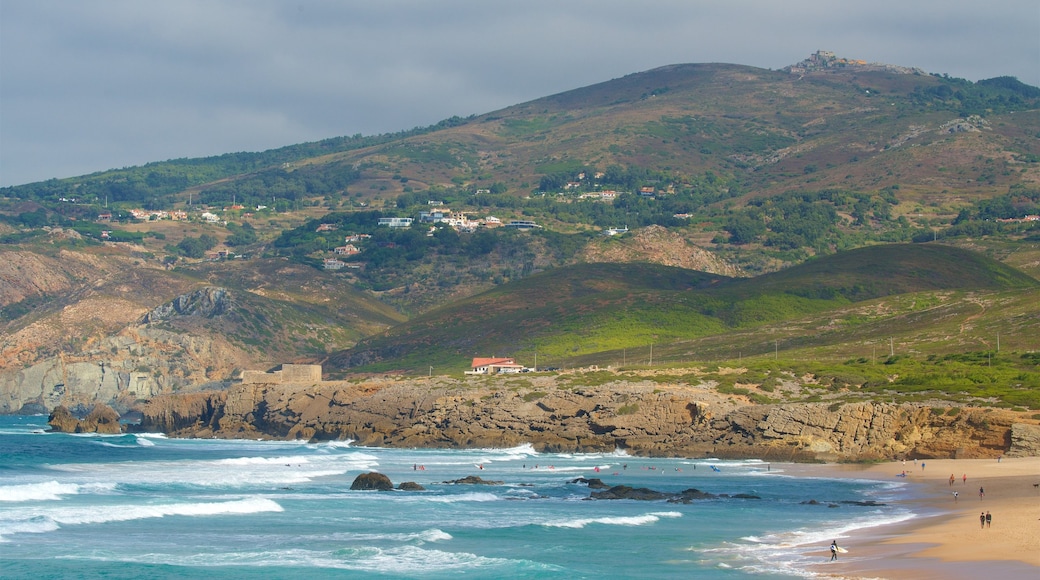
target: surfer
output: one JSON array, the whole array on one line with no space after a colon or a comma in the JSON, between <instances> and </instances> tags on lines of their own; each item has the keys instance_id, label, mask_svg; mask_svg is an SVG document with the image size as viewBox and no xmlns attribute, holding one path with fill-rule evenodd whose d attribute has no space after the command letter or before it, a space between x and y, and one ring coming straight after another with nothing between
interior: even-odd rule
<instances>
[{"instance_id":1,"label":"surfer","mask_svg":"<svg viewBox=\"0 0 1040 580\"><path fill-rule=\"evenodd\" d=\"M837 544L835 539L830 546L831 556L831 561L837 560L838 548Z\"/></svg>"}]
</instances>

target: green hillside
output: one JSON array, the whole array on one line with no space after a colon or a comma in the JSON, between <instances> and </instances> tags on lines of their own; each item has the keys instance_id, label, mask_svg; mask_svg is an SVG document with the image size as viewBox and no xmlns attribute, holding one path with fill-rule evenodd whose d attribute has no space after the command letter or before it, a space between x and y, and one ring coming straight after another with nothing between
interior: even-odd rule
<instances>
[{"instance_id":1,"label":"green hillside","mask_svg":"<svg viewBox=\"0 0 1040 580\"><path fill-rule=\"evenodd\" d=\"M471 356L524 356L531 366L536 352L542 367L610 362L622 363L629 349L645 358L650 344L657 344L659 362L684 358L690 340L725 342L736 333L746 338L767 325L799 320L829 320L856 302L912 295L934 307L943 301L924 297L934 293L995 292L1035 292L1040 282L980 254L938 244L874 246L828 256L770 275L742 280L649 264L587 264L544 272L427 313L332 357L328 361L332 368L395 369L418 372L430 365L445 371L465 369ZM826 334L820 345L858 340L855 335ZM760 336L755 347L746 344L748 355L763 348ZM739 352L740 345L726 347Z\"/></svg>"}]
</instances>

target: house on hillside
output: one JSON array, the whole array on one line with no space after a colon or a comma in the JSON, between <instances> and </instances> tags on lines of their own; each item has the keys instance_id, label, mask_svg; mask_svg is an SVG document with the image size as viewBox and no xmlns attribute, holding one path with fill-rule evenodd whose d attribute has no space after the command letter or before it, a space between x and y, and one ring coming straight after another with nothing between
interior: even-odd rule
<instances>
[{"instance_id":1,"label":"house on hillside","mask_svg":"<svg viewBox=\"0 0 1040 580\"><path fill-rule=\"evenodd\" d=\"M511 358L483 358L477 357L472 360L471 369L464 374L485 374L516 373L523 372L525 367L517 363Z\"/></svg>"},{"instance_id":2,"label":"house on hillside","mask_svg":"<svg viewBox=\"0 0 1040 580\"><path fill-rule=\"evenodd\" d=\"M378 223L379 226L385 226L393 228L406 228L411 226L414 218L394 217L385 217L383 218L379 218Z\"/></svg>"},{"instance_id":3,"label":"house on hillside","mask_svg":"<svg viewBox=\"0 0 1040 580\"><path fill-rule=\"evenodd\" d=\"M540 228L543 227L530 220L512 220L505 224L504 227L517 229L522 230L526 230L536 228Z\"/></svg>"}]
</instances>

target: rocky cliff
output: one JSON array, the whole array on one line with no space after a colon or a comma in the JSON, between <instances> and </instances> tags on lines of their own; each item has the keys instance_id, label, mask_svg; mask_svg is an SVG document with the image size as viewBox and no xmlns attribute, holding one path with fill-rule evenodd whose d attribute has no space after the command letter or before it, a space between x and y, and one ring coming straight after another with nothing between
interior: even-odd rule
<instances>
[{"instance_id":1,"label":"rocky cliff","mask_svg":"<svg viewBox=\"0 0 1040 580\"><path fill-rule=\"evenodd\" d=\"M229 378L235 369L247 366L251 361L242 350L221 337L186 333L164 328L160 324L176 317L195 317L208 319L230 312L233 300L225 289L208 287L193 291L148 311L130 304L114 307L119 313L93 312L94 317L125 322L126 317L137 317L121 329L86 337L72 336L67 341L76 343L67 350L49 353L44 349L32 352L34 324L4 339L0 370L0 413L48 412L61 405L80 410L89 409L98 403L113 406L118 412L125 412L139 401L181 389L213 388ZM113 309L111 301L106 299L107 309ZM67 310L81 309L81 304Z\"/></svg>"},{"instance_id":2,"label":"rocky cliff","mask_svg":"<svg viewBox=\"0 0 1040 580\"><path fill-rule=\"evenodd\" d=\"M939 412L935 406L884 403L749 405L706 389L687 385L623 384L561 389L547 384L500 384L433 381L326 382L309 385L239 384L222 393L161 396L145 405L142 429L196 437L307 439L349 439L366 446L423 447L506 447L529 443L543 451L576 452L608 452L619 448L638 455L744 457L797 461L959 457L995 457L1002 454L1040 455L1037 423L1012 412L988 409L960 409L955 413Z\"/></svg>"}]
</instances>

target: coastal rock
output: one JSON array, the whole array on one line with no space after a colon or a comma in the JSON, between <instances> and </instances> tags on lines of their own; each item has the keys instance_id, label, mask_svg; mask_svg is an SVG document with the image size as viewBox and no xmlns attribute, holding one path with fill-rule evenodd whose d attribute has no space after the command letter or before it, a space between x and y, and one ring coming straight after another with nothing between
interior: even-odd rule
<instances>
[{"instance_id":1,"label":"coastal rock","mask_svg":"<svg viewBox=\"0 0 1040 580\"><path fill-rule=\"evenodd\" d=\"M1015 423L1011 425L1010 436L1011 443L1006 455L1010 457L1025 457L1040 456L1040 426L1021 423Z\"/></svg>"},{"instance_id":2,"label":"coastal rock","mask_svg":"<svg viewBox=\"0 0 1040 580\"><path fill-rule=\"evenodd\" d=\"M48 419L48 423L51 427L53 431L68 433L76 433L79 425L79 420L71 414L71 412L64 405L58 405L50 415Z\"/></svg>"},{"instance_id":3,"label":"coastal rock","mask_svg":"<svg viewBox=\"0 0 1040 580\"><path fill-rule=\"evenodd\" d=\"M581 477L570 481L570 483L575 484L583 484L587 485L591 489L606 489L610 487L606 484L599 478L587 478Z\"/></svg>"},{"instance_id":4,"label":"coastal rock","mask_svg":"<svg viewBox=\"0 0 1040 580\"><path fill-rule=\"evenodd\" d=\"M504 481L499 481L485 480L477 476L468 476L463 478L451 481L445 481L444 484L469 485L503 485Z\"/></svg>"},{"instance_id":5,"label":"coastal rock","mask_svg":"<svg viewBox=\"0 0 1040 580\"><path fill-rule=\"evenodd\" d=\"M655 501L669 499L671 496L662 492L657 491L646 488L634 488L624 485L618 485L603 491L595 491L590 493L590 498L594 499L611 500L624 499L646 501Z\"/></svg>"},{"instance_id":6,"label":"coastal rock","mask_svg":"<svg viewBox=\"0 0 1040 580\"><path fill-rule=\"evenodd\" d=\"M426 488L419 484L415 482L403 482L397 486L399 490L408 491L425 491Z\"/></svg>"},{"instance_id":7,"label":"coastal rock","mask_svg":"<svg viewBox=\"0 0 1040 580\"><path fill-rule=\"evenodd\" d=\"M387 491L392 490L394 486L388 476L377 472L370 472L357 475L350 488L352 490L370 490Z\"/></svg>"},{"instance_id":8,"label":"coastal rock","mask_svg":"<svg viewBox=\"0 0 1040 580\"><path fill-rule=\"evenodd\" d=\"M156 396L143 406L142 429L163 431L175 436L329 440L351 440L360 446L451 448L510 447L527 444L541 452L613 452L621 449L634 455L736 458L756 458L775 461L867 461L887 459L996 457L1009 451L1013 440L1017 453L1038 453L1029 428L1040 430L1022 414L999 409L945 408L917 403L803 403L779 405L741 404L708 388L650 382L558 389L549 377L525 377L525 381L540 381L529 390L490 388L481 383L447 380L425 382L378 378L366 382L322 381L318 384L235 384L224 391Z\"/></svg>"},{"instance_id":9,"label":"coastal rock","mask_svg":"<svg viewBox=\"0 0 1040 580\"><path fill-rule=\"evenodd\" d=\"M69 433L91 433L118 434L122 431L119 421L119 414L109 407L102 405L96 405L82 420L78 419L64 406L57 407L49 417L48 422L54 431Z\"/></svg>"},{"instance_id":10,"label":"coastal rock","mask_svg":"<svg viewBox=\"0 0 1040 580\"><path fill-rule=\"evenodd\" d=\"M690 488L683 491L677 496L669 499L669 503L680 503L687 504L697 500L702 500L715 499L720 496L698 490L694 488Z\"/></svg>"}]
</instances>

